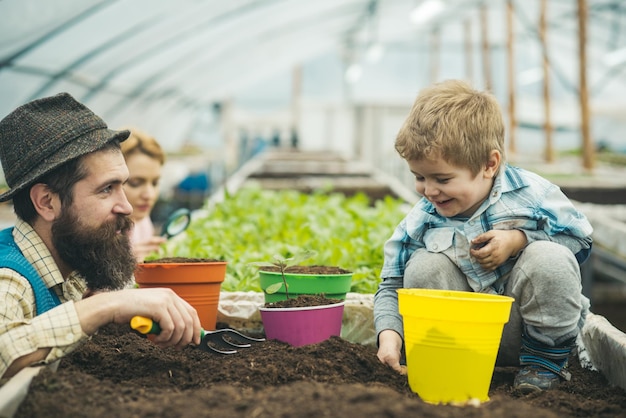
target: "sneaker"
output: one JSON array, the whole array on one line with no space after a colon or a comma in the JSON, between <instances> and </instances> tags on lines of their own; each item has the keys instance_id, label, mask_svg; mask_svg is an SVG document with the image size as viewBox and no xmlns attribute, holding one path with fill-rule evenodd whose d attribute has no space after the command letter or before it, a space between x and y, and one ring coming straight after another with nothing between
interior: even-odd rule
<instances>
[{"instance_id":1,"label":"sneaker","mask_svg":"<svg viewBox=\"0 0 626 418\"><path fill-rule=\"evenodd\" d=\"M560 376L548 370L535 366L530 365L523 368L519 371L514 381L514 388L519 390L525 394L547 390L556 388L560 383L561 379Z\"/></svg>"}]
</instances>

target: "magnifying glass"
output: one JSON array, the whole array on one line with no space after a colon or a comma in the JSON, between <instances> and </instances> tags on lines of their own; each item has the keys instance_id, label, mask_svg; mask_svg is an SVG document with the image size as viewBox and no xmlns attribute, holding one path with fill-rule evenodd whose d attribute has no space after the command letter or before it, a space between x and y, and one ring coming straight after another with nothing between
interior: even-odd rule
<instances>
[{"instance_id":1,"label":"magnifying glass","mask_svg":"<svg viewBox=\"0 0 626 418\"><path fill-rule=\"evenodd\" d=\"M175 211L169 216L162 229L161 236L169 239L174 236L179 234L185 230L186 230L191 220L191 213L187 208L182 208Z\"/></svg>"}]
</instances>

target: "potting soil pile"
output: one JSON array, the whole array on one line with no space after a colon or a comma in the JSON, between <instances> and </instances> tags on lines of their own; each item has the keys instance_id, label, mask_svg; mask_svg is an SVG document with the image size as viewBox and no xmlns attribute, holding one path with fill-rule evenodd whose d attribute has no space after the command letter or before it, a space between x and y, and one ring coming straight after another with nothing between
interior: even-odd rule
<instances>
[{"instance_id":1,"label":"potting soil pile","mask_svg":"<svg viewBox=\"0 0 626 418\"><path fill-rule=\"evenodd\" d=\"M434 417L611 417L626 416L626 391L609 385L600 373L580 366L575 357L571 363L572 381L563 383L558 389L525 396L512 388L512 384L517 368L496 368L489 391L490 400L478 406L446 406L427 404L409 389L406 376L399 375L377 360L375 347L358 344L336 337L321 343L297 348L275 341L255 344L232 355L210 354L189 346L183 350L161 349L126 326L111 325L102 329L89 341L63 360L55 373L46 367L33 380L27 396L16 413L16 417L185 417L196 418L206 416L239 417L322 417L326 416L393 417L421 416ZM217 327L229 327L221 322Z\"/></svg>"}]
</instances>

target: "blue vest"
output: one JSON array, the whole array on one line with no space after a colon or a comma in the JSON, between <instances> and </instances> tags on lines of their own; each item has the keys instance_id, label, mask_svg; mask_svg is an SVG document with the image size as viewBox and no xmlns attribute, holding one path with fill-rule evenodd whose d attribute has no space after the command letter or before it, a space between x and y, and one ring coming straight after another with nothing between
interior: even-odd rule
<instances>
[{"instance_id":1,"label":"blue vest","mask_svg":"<svg viewBox=\"0 0 626 418\"><path fill-rule=\"evenodd\" d=\"M44 282L35 269L24 256L16 244L13 238L12 233L13 227L0 230L0 268L8 268L17 272L28 280L33 290L36 303L36 315L39 315L61 304L60 300L53 290L47 288Z\"/></svg>"}]
</instances>

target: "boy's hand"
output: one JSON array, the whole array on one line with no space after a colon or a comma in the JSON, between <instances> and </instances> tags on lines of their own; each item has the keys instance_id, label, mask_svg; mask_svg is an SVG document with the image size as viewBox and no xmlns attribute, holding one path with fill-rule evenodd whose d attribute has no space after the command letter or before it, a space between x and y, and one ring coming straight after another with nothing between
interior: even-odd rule
<instances>
[{"instance_id":1,"label":"boy's hand","mask_svg":"<svg viewBox=\"0 0 626 418\"><path fill-rule=\"evenodd\" d=\"M392 330L388 329L383 331L379 335L379 348L377 354L378 359L383 363L387 365L399 373L404 375L407 373L406 366L400 365L400 360L402 344L402 339L398 333Z\"/></svg>"},{"instance_id":2,"label":"boy's hand","mask_svg":"<svg viewBox=\"0 0 626 418\"><path fill-rule=\"evenodd\" d=\"M472 247L470 253L479 263L485 270L492 271L496 269L501 265L509 258L517 254L523 249L527 242L525 234L519 230L491 230L476 237L471 243Z\"/></svg>"}]
</instances>

